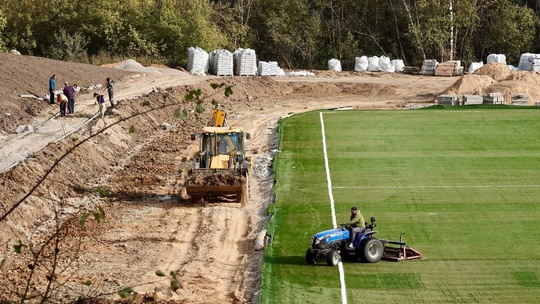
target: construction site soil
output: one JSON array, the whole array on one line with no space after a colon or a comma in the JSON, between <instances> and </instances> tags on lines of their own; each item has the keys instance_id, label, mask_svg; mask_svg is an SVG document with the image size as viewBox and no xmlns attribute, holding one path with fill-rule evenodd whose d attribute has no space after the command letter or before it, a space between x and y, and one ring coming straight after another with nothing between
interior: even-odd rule
<instances>
[{"instance_id":1,"label":"construction site soil","mask_svg":"<svg viewBox=\"0 0 540 304\"><path fill-rule=\"evenodd\" d=\"M69 302L81 297L93 299L119 299L118 292L130 287L125 293L138 292L137 301L159 300L173 303L255 303L258 299L264 250L257 250L254 242L268 221L267 206L272 203L271 188L273 184L272 161L277 151L276 129L281 118L293 114L312 110L345 107L357 109L403 109L431 105L438 94L483 94L496 91L509 96L520 93L528 94L532 101L540 98L540 78L536 73L507 71L505 66L489 63L474 74L461 77L441 77L397 74L316 71L313 77L234 77L192 76L184 72L173 73L162 67L146 72L96 66L62 62L34 57L0 54L0 111L2 171L0 185L0 300L19 301L23 297L38 302L45 293L52 302ZM237 203L213 203L193 204L182 195L183 180L198 147L190 138L190 133L196 133L209 121L212 97L219 101L231 125L242 127L253 136L247 143L248 153L253 156L248 203L243 207ZM53 107L45 100L17 97L22 94L47 95L49 76L57 74L57 83L70 82L85 88L105 81L107 76L116 81L117 105L100 118L90 90L84 90L77 96L75 114L58 118L58 107ZM211 83L222 83L233 86L233 95L227 98L217 93L205 101L206 111L200 115L195 112L195 103L183 101L185 94L191 89L201 89L204 95L212 95ZM185 107L190 114L186 121L179 118L177 109ZM18 155L27 153L22 161L9 156ZM13 133L21 125L33 127ZM103 88L96 91L107 95Z\"/></svg>"}]
</instances>

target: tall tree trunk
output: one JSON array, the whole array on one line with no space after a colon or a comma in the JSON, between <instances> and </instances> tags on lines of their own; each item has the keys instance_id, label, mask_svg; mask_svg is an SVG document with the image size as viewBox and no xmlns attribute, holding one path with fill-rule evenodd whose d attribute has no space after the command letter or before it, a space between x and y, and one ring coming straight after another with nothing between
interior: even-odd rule
<instances>
[{"instance_id":1,"label":"tall tree trunk","mask_svg":"<svg viewBox=\"0 0 540 304\"><path fill-rule=\"evenodd\" d=\"M406 0L403 0L403 3L408 20L409 25L409 29L412 33L414 41L413 41L418 53L424 61L426 59L425 52L423 46L422 40L420 36L420 27L418 23L418 20L415 21L412 16L410 7Z\"/></svg>"}]
</instances>

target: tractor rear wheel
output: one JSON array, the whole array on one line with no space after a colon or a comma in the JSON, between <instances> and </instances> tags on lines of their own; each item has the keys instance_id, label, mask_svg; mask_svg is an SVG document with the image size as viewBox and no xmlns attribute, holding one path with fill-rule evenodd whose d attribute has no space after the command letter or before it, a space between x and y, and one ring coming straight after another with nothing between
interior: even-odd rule
<instances>
[{"instance_id":1,"label":"tractor rear wheel","mask_svg":"<svg viewBox=\"0 0 540 304\"><path fill-rule=\"evenodd\" d=\"M370 263L375 263L379 261L382 257L384 253L384 244L379 240L375 238L369 238L361 241L359 248L359 256L362 261Z\"/></svg>"},{"instance_id":2,"label":"tractor rear wheel","mask_svg":"<svg viewBox=\"0 0 540 304\"><path fill-rule=\"evenodd\" d=\"M312 265L316 264L317 262L317 260L315 252L314 253L311 248L306 251L306 260L307 264Z\"/></svg>"},{"instance_id":3,"label":"tractor rear wheel","mask_svg":"<svg viewBox=\"0 0 540 304\"><path fill-rule=\"evenodd\" d=\"M341 257L338 251L334 250L330 250L327 255L327 265L330 266L336 266L341 261Z\"/></svg>"}]
</instances>

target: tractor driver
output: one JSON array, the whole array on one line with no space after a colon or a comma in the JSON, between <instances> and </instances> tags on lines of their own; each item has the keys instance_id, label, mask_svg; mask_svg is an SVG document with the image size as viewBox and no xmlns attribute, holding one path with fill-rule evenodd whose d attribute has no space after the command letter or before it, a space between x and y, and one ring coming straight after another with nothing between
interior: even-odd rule
<instances>
[{"instance_id":1,"label":"tractor driver","mask_svg":"<svg viewBox=\"0 0 540 304\"><path fill-rule=\"evenodd\" d=\"M365 223L364 219L362 215L356 206L352 206L350 211L351 211L350 221L347 224L352 228L351 231L351 237L350 242L348 246L350 249L354 248L354 241L358 233L362 232L365 228Z\"/></svg>"}]
</instances>

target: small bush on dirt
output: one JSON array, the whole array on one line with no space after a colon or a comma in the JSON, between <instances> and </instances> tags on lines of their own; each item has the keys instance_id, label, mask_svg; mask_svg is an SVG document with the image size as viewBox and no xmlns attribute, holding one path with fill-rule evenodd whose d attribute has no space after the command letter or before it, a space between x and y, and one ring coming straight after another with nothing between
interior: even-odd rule
<instances>
[{"instance_id":1,"label":"small bush on dirt","mask_svg":"<svg viewBox=\"0 0 540 304\"><path fill-rule=\"evenodd\" d=\"M97 187L96 190L98 193L100 197L107 197L108 195L108 191L106 189L99 187Z\"/></svg>"},{"instance_id":2,"label":"small bush on dirt","mask_svg":"<svg viewBox=\"0 0 540 304\"><path fill-rule=\"evenodd\" d=\"M131 124L129 131L130 134L135 133L135 127L132 125Z\"/></svg>"},{"instance_id":3,"label":"small bush on dirt","mask_svg":"<svg viewBox=\"0 0 540 304\"><path fill-rule=\"evenodd\" d=\"M145 100L140 104L143 106L150 106L150 101L149 100Z\"/></svg>"}]
</instances>

